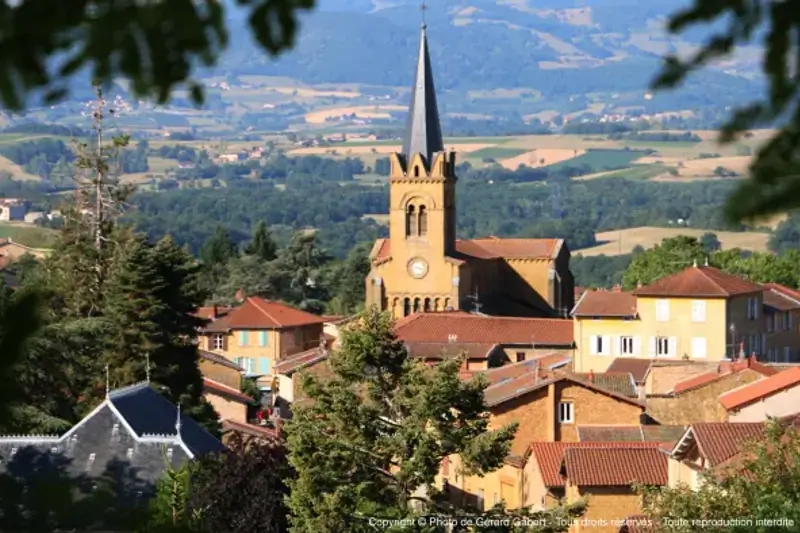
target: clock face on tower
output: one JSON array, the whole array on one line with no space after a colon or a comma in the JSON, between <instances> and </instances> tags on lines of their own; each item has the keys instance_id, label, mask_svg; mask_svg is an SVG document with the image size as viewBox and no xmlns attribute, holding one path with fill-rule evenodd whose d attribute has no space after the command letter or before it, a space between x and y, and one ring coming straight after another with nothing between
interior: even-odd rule
<instances>
[{"instance_id":1,"label":"clock face on tower","mask_svg":"<svg viewBox=\"0 0 800 533\"><path fill-rule=\"evenodd\" d=\"M416 258L411 260L408 264L408 269L409 273L413 278L417 279L421 279L427 274L428 270L428 264L424 259Z\"/></svg>"}]
</instances>

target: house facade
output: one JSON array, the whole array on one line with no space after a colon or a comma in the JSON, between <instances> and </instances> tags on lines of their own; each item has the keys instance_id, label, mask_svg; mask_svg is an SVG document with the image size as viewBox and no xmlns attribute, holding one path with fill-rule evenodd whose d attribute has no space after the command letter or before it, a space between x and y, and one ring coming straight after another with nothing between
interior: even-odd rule
<instances>
[{"instance_id":1,"label":"house facade","mask_svg":"<svg viewBox=\"0 0 800 533\"><path fill-rule=\"evenodd\" d=\"M780 418L795 414L800 410L800 367L793 367L765 378L729 391L719 396L718 401L727 413L727 420L731 422L765 422L769 418Z\"/></svg>"}]
</instances>

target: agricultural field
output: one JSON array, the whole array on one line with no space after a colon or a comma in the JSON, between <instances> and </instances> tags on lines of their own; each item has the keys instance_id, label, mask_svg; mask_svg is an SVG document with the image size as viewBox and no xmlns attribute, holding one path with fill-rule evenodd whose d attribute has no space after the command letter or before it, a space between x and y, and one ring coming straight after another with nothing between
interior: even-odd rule
<instances>
[{"instance_id":1,"label":"agricultural field","mask_svg":"<svg viewBox=\"0 0 800 533\"><path fill-rule=\"evenodd\" d=\"M651 248L665 239L682 235L700 238L705 233L712 232L716 234L721 244L723 249L738 248L752 251L763 252L769 251L767 246L770 235L765 232L730 232L688 228L684 227L641 227L614 231L596 233L596 241L604 243L590 248L574 251L574 255L593 256L602 255L613 256L631 253L636 246L641 246L646 249Z\"/></svg>"},{"instance_id":2,"label":"agricultural field","mask_svg":"<svg viewBox=\"0 0 800 533\"><path fill-rule=\"evenodd\" d=\"M10 222L0 222L0 239L12 239L13 241L26 246L40 250L45 250L49 249L54 245L57 235L57 231L51 229L43 228L27 224Z\"/></svg>"}]
</instances>

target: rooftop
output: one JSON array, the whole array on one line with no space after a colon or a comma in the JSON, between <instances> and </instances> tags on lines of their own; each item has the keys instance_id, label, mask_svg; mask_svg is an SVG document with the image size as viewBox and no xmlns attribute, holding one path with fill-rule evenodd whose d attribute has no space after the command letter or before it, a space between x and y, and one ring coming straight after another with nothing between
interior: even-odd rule
<instances>
[{"instance_id":1,"label":"rooftop","mask_svg":"<svg viewBox=\"0 0 800 533\"><path fill-rule=\"evenodd\" d=\"M247 297L239 306L231 309L224 314L220 315L206 326L206 330L211 332L216 331L242 330L253 329L280 329L319 324L323 324L324 318L303 311L281 302L266 300L260 297ZM205 313L208 308L202 308Z\"/></svg>"},{"instance_id":2,"label":"rooftop","mask_svg":"<svg viewBox=\"0 0 800 533\"><path fill-rule=\"evenodd\" d=\"M740 295L757 293L763 291L763 286L723 272L716 268L708 266L692 266L674 274L662 278L655 282L637 289L633 294L637 296L652 297L689 297L726 298Z\"/></svg>"},{"instance_id":3,"label":"rooftop","mask_svg":"<svg viewBox=\"0 0 800 533\"><path fill-rule=\"evenodd\" d=\"M681 460L695 444L700 453L708 462L710 467L714 468L740 453L746 444L763 436L765 429L765 423L707 422L692 424L686 431L683 436L675 445L672 454L676 459Z\"/></svg>"},{"instance_id":4,"label":"rooftop","mask_svg":"<svg viewBox=\"0 0 800 533\"><path fill-rule=\"evenodd\" d=\"M611 447L599 448L587 447L565 449L562 475L566 476L571 484L579 486L629 486L636 483L653 486L668 485L668 456L656 448Z\"/></svg>"},{"instance_id":5,"label":"rooftop","mask_svg":"<svg viewBox=\"0 0 800 533\"><path fill-rule=\"evenodd\" d=\"M676 394L681 394L694 389L711 384L727 376L747 370L753 371L765 376L771 376L776 374L780 371L770 366L759 363L753 356L740 360L732 362L726 361L720 362L717 367L716 371L704 373L679 382L675 384L672 392Z\"/></svg>"},{"instance_id":6,"label":"rooftop","mask_svg":"<svg viewBox=\"0 0 800 533\"><path fill-rule=\"evenodd\" d=\"M653 363L653 359L635 358L628 358L620 357L613 360L607 369L607 372L621 373L629 373L635 382L639 384L644 383Z\"/></svg>"},{"instance_id":7,"label":"rooftop","mask_svg":"<svg viewBox=\"0 0 800 533\"><path fill-rule=\"evenodd\" d=\"M790 388L800 385L800 367L794 367L770 376L765 379L761 379L725 393L719 396L719 401L727 411L740 409L750 404Z\"/></svg>"},{"instance_id":8,"label":"rooftop","mask_svg":"<svg viewBox=\"0 0 800 533\"><path fill-rule=\"evenodd\" d=\"M632 293L619 291L592 290L584 292L573 309L572 314L575 317L597 317L620 318L632 318L637 316L636 298Z\"/></svg>"}]
</instances>

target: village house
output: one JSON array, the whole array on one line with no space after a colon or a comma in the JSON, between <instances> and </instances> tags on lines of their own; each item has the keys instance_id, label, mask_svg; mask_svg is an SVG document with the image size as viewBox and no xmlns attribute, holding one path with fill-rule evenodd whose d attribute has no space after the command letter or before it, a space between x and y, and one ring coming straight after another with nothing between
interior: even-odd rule
<instances>
[{"instance_id":1,"label":"village house","mask_svg":"<svg viewBox=\"0 0 800 533\"><path fill-rule=\"evenodd\" d=\"M437 485L448 488L453 498L470 499L484 511L502 500L509 509L519 508L525 500L526 483L524 472L527 451L531 442L578 442L578 426L604 425L635 425L641 422L644 404L638 400L636 389L630 375L610 375L574 374L563 368L556 358L550 370L536 360L513 364L483 372L490 384L483 395L490 414L490 429L498 429L517 422L518 427L509 455L501 468L482 477L461 475L460 457L451 455L442 465L437 480Z\"/></svg>"},{"instance_id":2,"label":"village house","mask_svg":"<svg viewBox=\"0 0 800 533\"><path fill-rule=\"evenodd\" d=\"M651 394L646 397L647 415L659 423L667 425L687 425L699 422L725 422L728 418L728 413L719 400L720 395L746 384L759 381L779 373L777 369L758 362L755 356L732 362L720 362L715 369L676 383L671 391L665 394Z\"/></svg>"},{"instance_id":3,"label":"village house","mask_svg":"<svg viewBox=\"0 0 800 533\"><path fill-rule=\"evenodd\" d=\"M243 368L246 376L256 378L258 386L264 391L271 391L274 375L274 365L287 357L304 351L318 344L323 336L323 319L280 302L268 301L258 297L247 297L237 306L232 308L206 307L199 309L198 314L210 322L199 332L199 348L222 356Z\"/></svg>"},{"instance_id":4,"label":"village house","mask_svg":"<svg viewBox=\"0 0 800 533\"><path fill-rule=\"evenodd\" d=\"M302 381L304 376L311 375L321 380L329 379L333 375L329 359L331 344L323 342L318 346L309 350L288 357L278 363L275 367L276 378L273 393L273 407L281 418L288 419L292 417L291 406L297 403L301 404L307 398L302 389Z\"/></svg>"},{"instance_id":5,"label":"village house","mask_svg":"<svg viewBox=\"0 0 800 533\"><path fill-rule=\"evenodd\" d=\"M735 358L741 345L746 353L764 354L771 348L767 340L767 323L764 318L765 290L762 286L726 273L712 267L694 265L629 293L620 291L586 291L572 310L577 348L574 368L581 371L605 371L616 356L684 360L703 360L718 361ZM788 302L786 298L770 292L766 303ZM789 343L786 339L772 336L773 343ZM776 309L768 305L769 314L774 316Z\"/></svg>"},{"instance_id":6,"label":"village house","mask_svg":"<svg viewBox=\"0 0 800 533\"><path fill-rule=\"evenodd\" d=\"M248 406L257 401L241 392L242 384L242 375L243 369L221 355L204 350L198 350L199 360L199 368L203 376L204 390L204 395L206 399L220 416L221 421L230 420L241 423L248 423Z\"/></svg>"},{"instance_id":7,"label":"village house","mask_svg":"<svg viewBox=\"0 0 800 533\"><path fill-rule=\"evenodd\" d=\"M755 381L724 393L718 397L719 402L727 412L727 420L731 422L763 422L770 418L779 418L794 414L800 411L800 367L794 367L782 371L760 380Z\"/></svg>"},{"instance_id":8,"label":"village house","mask_svg":"<svg viewBox=\"0 0 800 533\"><path fill-rule=\"evenodd\" d=\"M67 475L100 479L119 471L119 464L125 465L129 480L119 488L140 493L120 495L130 497L139 497L143 493L152 494L159 479L169 467L177 469L188 462L206 454L219 453L225 449L223 444L154 389L148 381L108 392L105 400L63 435L31 435L0 436L0 472L12 471L23 479L41 477L48 464L57 468L61 461L43 461L43 456L51 458L63 457Z\"/></svg>"},{"instance_id":9,"label":"village house","mask_svg":"<svg viewBox=\"0 0 800 533\"><path fill-rule=\"evenodd\" d=\"M767 347L764 353L766 361L787 363L800 360L800 291L774 283L763 284L764 290L763 297L764 305L765 337L762 347Z\"/></svg>"}]
</instances>

